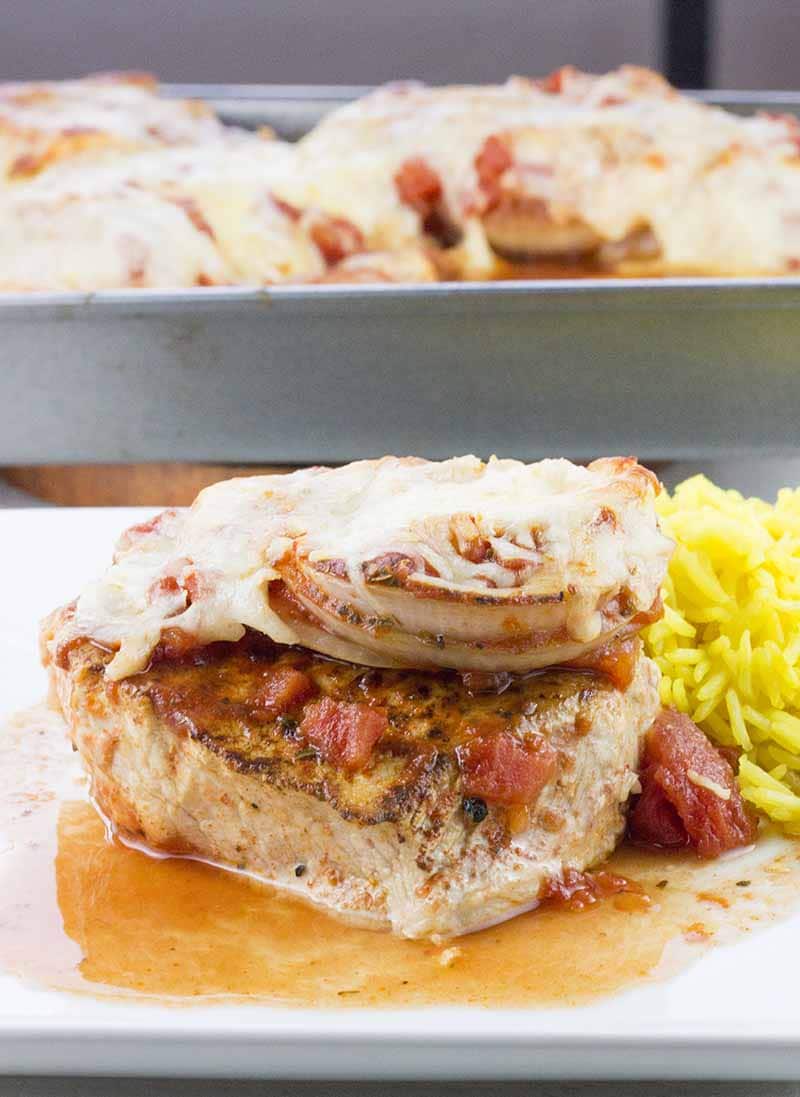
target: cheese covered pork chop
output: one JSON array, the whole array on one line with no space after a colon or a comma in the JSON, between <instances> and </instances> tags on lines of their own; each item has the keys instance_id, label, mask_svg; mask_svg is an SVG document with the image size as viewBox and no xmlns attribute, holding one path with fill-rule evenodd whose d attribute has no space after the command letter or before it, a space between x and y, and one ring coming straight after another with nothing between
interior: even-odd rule
<instances>
[{"instance_id":1,"label":"cheese covered pork chop","mask_svg":"<svg viewBox=\"0 0 800 1097\"><path fill-rule=\"evenodd\" d=\"M522 677L373 669L322 658L302 649L282 648L250 634L236 644L219 644L176 660L162 647L147 670L117 682L106 675L110 654L89 640L72 641L68 609L45 625L46 660L73 740L91 776L94 799L124 838L168 853L187 854L247 870L355 922L412 937L468 933L532 906L551 881L599 861L613 849L624 828L624 808L636 780L640 741L658 711L658 675L654 664L639 654L639 639L630 640L607 665L612 675L549 671Z\"/></svg>"},{"instance_id":2,"label":"cheese covered pork chop","mask_svg":"<svg viewBox=\"0 0 800 1097\"><path fill-rule=\"evenodd\" d=\"M410 936L466 933L536 904L559 880L600 860L621 837L628 798L636 785L640 745L658 710L658 670L641 653L637 630L660 614L659 592L672 544L658 530L653 503L659 482L632 459L606 459L582 469L562 460L533 464L468 457L441 462L390 458L334 468L228 481L205 490L186 512L169 511L124 533L109 571L44 625L44 658L75 744L90 774L96 801L123 836L162 851L188 854L247 870L352 919Z\"/></svg>"},{"instance_id":3,"label":"cheese covered pork chop","mask_svg":"<svg viewBox=\"0 0 800 1097\"><path fill-rule=\"evenodd\" d=\"M389 457L341 467L227 481L207 489L185 512L169 511L124 533L108 572L43 625L43 656L75 744L89 772L96 801L123 838L157 849L243 869L355 921L414 937L465 933L500 920L566 888L612 849L623 832L628 799L637 796L632 818L638 835L653 844L692 845L706 857L752 840L755 829L737 791L733 770L685 715L660 715L657 666L643 655L637 631L661 613L659 595L672 544L659 532L654 504L658 481L632 459L604 459L582 469L562 460L533 464L466 457L438 463Z\"/></svg>"},{"instance_id":4,"label":"cheese covered pork chop","mask_svg":"<svg viewBox=\"0 0 800 1097\"><path fill-rule=\"evenodd\" d=\"M436 271L419 247L390 255L370 253L356 225L316 209L294 207L276 196L276 182L293 169L293 149L282 142L232 131L223 139L198 145L103 158L67 159L24 186L0 188L0 290L88 290L110 288L161 288L227 284L257 285L305 282L433 280Z\"/></svg>"},{"instance_id":5,"label":"cheese covered pork chop","mask_svg":"<svg viewBox=\"0 0 800 1097\"><path fill-rule=\"evenodd\" d=\"M592 256L616 271L635 269L656 273L787 273L796 271L800 253L800 127L793 116L740 117L681 95L655 73L630 65L598 77L567 67L541 80L513 77L503 85L432 87L416 84L392 84L330 113L298 146L298 171L290 184L296 193L357 223L368 239L393 244L424 231L447 247L459 240L462 277L487 277L495 261L486 245L511 258Z\"/></svg>"},{"instance_id":6,"label":"cheese covered pork chop","mask_svg":"<svg viewBox=\"0 0 800 1097\"><path fill-rule=\"evenodd\" d=\"M95 157L147 148L213 141L226 131L207 105L197 100L175 100L159 97L156 79L146 74L112 73L72 81L0 84L0 183L25 180L58 163L78 157Z\"/></svg>"}]
</instances>

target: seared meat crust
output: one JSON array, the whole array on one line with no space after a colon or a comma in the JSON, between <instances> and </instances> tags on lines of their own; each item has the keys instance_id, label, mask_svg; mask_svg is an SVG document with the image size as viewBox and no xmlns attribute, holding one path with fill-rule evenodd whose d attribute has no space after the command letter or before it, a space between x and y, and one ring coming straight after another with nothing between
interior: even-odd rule
<instances>
[{"instance_id":1,"label":"seared meat crust","mask_svg":"<svg viewBox=\"0 0 800 1097\"><path fill-rule=\"evenodd\" d=\"M495 684L506 687L499 693L472 694L457 674L383 670L346 664L250 637L237 644L216 644L186 661L156 661L147 671L115 683L103 673L112 654L85 639L58 646L70 614L60 611L46 623L43 636L49 670L74 743L86 763L98 804L123 837L168 852L188 854L247 870L350 919L414 937L469 932L533 905L546 881L568 868L583 869L611 851L624 826L624 807L636 778L640 740L658 711L657 673L651 661L639 656L631 684L621 690L603 676L574 671L549 671ZM524 743L544 741L554 757L552 773L529 810L493 806L479 823L466 807L458 752L479 727L501 723ZM352 773L326 760L303 739L301 725L307 696L277 712L260 703L265 677L291 666L313 682L313 696L384 709L389 720L365 767Z\"/></svg>"}]
</instances>

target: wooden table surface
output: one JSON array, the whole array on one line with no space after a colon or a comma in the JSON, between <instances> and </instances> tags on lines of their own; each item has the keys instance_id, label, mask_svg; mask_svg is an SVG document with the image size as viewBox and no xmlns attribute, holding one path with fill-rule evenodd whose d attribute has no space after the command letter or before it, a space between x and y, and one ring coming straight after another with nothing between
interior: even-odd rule
<instances>
[{"instance_id":1,"label":"wooden table surface","mask_svg":"<svg viewBox=\"0 0 800 1097\"><path fill-rule=\"evenodd\" d=\"M292 471L289 467L261 466L233 466L213 464L152 463L154 464L75 465L0 468L0 479L14 487L51 504L70 506L173 506L188 505L202 488L214 482L234 476Z\"/></svg>"}]
</instances>

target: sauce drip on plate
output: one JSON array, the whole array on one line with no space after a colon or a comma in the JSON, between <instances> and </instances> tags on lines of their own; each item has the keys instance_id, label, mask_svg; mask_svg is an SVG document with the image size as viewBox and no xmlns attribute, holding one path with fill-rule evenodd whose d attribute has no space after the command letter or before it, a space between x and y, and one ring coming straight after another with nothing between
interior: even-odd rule
<instances>
[{"instance_id":1,"label":"sauce drip on plate","mask_svg":"<svg viewBox=\"0 0 800 1097\"><path fill-rule=\"evenodd\" d=\"M43 708L20 715L0 732L0 968L41 984L99 996L132 996L188 1003L223 997L297 1006L566 1005L585 1002L678 970L718 940L726 941L785 910L800 892L800 863L796 844L768 838L752 850L705 865L691 855L665 856L622 847L604 868L638 882L647 898L627 893L613 895L582 911L548 906L477 934L446 942L410 941L347 926L248 877L189 860L156 858L107 838L103 823L88 800L84 778L71 754L61 718Z\"/></svg>"}]
</instances>

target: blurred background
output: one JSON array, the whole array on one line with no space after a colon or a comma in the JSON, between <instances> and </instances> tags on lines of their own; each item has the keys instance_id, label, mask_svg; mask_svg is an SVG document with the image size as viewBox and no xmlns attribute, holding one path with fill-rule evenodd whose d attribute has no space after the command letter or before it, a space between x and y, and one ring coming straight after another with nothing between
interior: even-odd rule
<instances>
[{"instance_id":1,"label":"blurred background","mask_svg":"<svg viewBox=\"0 0 800 1097\"><path fill-rule=\"evenodd\" d=\"M699 86L698 71L710 86L746 89L791 88L800 83L800 5L791 0L401 0L173 0L0 0L0 79L63 78L102 68L147 68L169 82L370 83L410 76L436 82L498 80L511 73L539 74L567 62L599 71L629 61L669 69L676 84ZM708 23L707 52L696 29Z\"/></svg>"},{"instance_id":2,"label":"blurred background","mask_svg":"<svg viewBox=\"0 0 800 1097\"><path fill-rule=\"evenodd\" d=\"M99 70L132 68L152 71L165 82L200 83L372 84L399 78L417 78L436 83L503 80L509 73L542 74L568 62L598 72L628 61L661 69L678 87L738 89L797 89L800 84L800 4L795 0L398 0L137 0L0 0L0 80L64 78ZM119 465L97 468L56 466L0 469L0 504L43 501L71 504L179 503L188 501L205 484L237 470L215 466Z\"/></svg>"}]
</instances>

